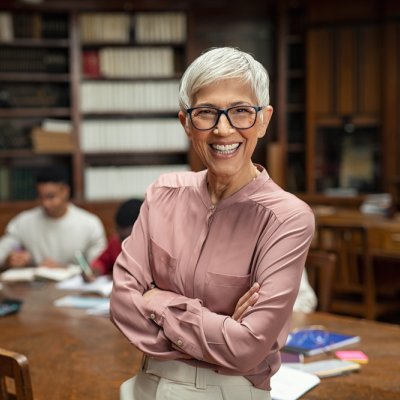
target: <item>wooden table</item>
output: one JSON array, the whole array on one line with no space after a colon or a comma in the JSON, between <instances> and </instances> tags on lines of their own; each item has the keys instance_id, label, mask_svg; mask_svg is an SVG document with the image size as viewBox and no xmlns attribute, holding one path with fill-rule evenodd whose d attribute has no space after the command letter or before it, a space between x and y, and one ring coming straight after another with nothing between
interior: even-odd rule
<instances>
[{"instance_id":1,"label":"wooden table","mask_svg":"<svg viewBox=\"0 0 400 400\"><path fill-rule=\"evenodd\" d=\"M23 299L24 303L21 311L17 314L0 319L0 347L18 352L27 356L30 363L34 400L103 400L118 399L118 392L120 384L136 372L141 360L141 353L134 348L114 326L107 317L85 315L85 311L69 308L59 308L54 306L52 301L72 292L56 290L53 284L32 283L6 284L1 295Z\"/></svg>"},{"instance_id":2,"label":"wooden table","mask_svg":"<svg viewBox=\"0 0 400 400\"><path fill-rule=\"evenodd\" d=\"M53 300L68 293L56 290L52 284L6 284L1 296L16 297L24 300L23 308L18 314L0 318L0 346L26 355L29 359L35 400L103 400L118 399L118 390L121 383L136 373L140 363L141 353L131 346L111 323L108 318L87 315L81 310L53 307ZM362 340L352 348L363 350L370 358L369 364L362 366L361 372L322 380L321 384L305 395L303 399L333 400L335 399L346 400L370 399L389 400L400 398L400 326L342 317L319 313L310 315L295 314L292 327L302 327L314 324L321 324L331 330L360 335ZM308 362L322 357L307 358Z\"/></svg>"}]
</instances>

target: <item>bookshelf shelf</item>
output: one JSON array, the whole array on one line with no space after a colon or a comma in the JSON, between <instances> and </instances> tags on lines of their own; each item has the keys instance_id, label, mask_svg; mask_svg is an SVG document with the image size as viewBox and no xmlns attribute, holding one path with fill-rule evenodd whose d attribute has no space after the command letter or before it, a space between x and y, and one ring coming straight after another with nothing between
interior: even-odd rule
<instances>
[{"instance_id":1,"label":"bookshelf shelf","mask_svg":"<svg viewBox=\"0 0 400 400\"><path fill-rule=\"evenodd\" d=\"M83 42L81 46L84 49L100 49L104 47L125 48L138 47L136 48L147 47L170 47L176 49L180 49L184 50L187 44L180 42L167 42L169 43L161 42L152 42L140 43L132 41L127 43L113 42L108 42L100 41L98 42L89 42L91 43Z\"/></svg>"},{"instance_id":2,"label":"bookshelf shelf","mask_svg":"<svg viewBox=\"0 0 400 400\"><path fill-rule=\"evenodd\" d=\"M111 154L109 153L116 154L123 157L126 156L133 156L137 158L142 157L154 157L154 155L161 156L186 156L186 151L179 149L174 150L160 150L138 151L114 151L100 151L102 152L96 151L97 152L91 151L85 151L83 155L87 158L94 158L107 157Z\"/></svg>"},{"instance_id":3,"label":"bookshelf shelf","mask_svg":"<svg viewBox=\"0 0 400 400\"><path fill-rule=\"evenodd\" d=\"M10 108L4 109L0 109L0 118L9 118L32 117L38 117L42 118L53 117L69 117L71 112L70 108Z\"/></svg>"},{"instance_id":4,"label":"bookshelf shelf","mask_svg":"<svg viewBox=\"0 0 400 400\"><path fill-rule=\"evenodd\" d=\"M68 152L66 151L54 153L55 152L36 152L32 150L28 149L24 150L25 149L18 149L16 150L0 150L0 158L4 159L8 158L12 159L21 158L28 158L40 156L69 156L73 153L70 151Z\"/></svg>"},{"instance_id":5,"label":"bookshelf shelf","mask_svg":"<svg viewBox=\"0 0 400 400\"><path fill-rule=\"evenodd\" d=\"M19 48L17 47L44 48L63 48L68 49L70 45L69 39L56 39L32 38L20 39L18 38L11 41L0 41L0 47L6 47L10 48L14 47Z\"/></svg>"},{"instance_id":6,"label":"bookshelf shelf","mask_svg":"<svg viewBox=\"0 0 400 400\"><path fill-rule=\"evenodd\" d=\"M34 73L36 72L29 73L9 72L11 73L5 72L0 72L0 81L27 82L69 82L70 78L70 74L46 73Z\"/></svg>"},{"instance_id":7,"label":"bookshelf shelf","mask_svg":"<svg viewBox=\"0 0 400 400\"><path fill-rule=\"evenodd\" d=\"M92 81L96 82L97 81L102 82L100 81L111 82L144 82L155 81L153 82L162 81L173 81L181 78L181 74L173 74L172 76L164 77L151 76L131 77L96 77L85 75L83 76L83 80L86 81Z\"/></svg>"},{"instance_id":8,"label":"bookshelf shelf","mask_svg":"<svg viewBox=\"0 0 400 400\"><path fill-rule=\"evenodd\" d=\"M122 111L88 112L83 112L80 114L86 118L95 118L100 117L105 119L120 118L176 118L178 113L178 109L175 111L154 111L150 115L148 111L140 111L128 112Z\"/></svg>"}]
</instances>

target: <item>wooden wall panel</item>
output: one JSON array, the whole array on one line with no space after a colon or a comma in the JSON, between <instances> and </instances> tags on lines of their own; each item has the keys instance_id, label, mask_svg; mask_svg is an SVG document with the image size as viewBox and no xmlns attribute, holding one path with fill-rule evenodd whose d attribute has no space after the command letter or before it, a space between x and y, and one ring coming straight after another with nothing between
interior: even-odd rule
<instances>
[{"instance_id":1,"label":"wooden wall panel","mask_svg":"<svg viewBox=\"0 0 400 400\"><path fill-rule=\"evenodd\" d=\"M380 30L377 26L372 25L359 28L359 53L360 57L359 62L359 74L357 78L359 87L358 94L358 98L359 112L364 114L380 114L382 106L382 93L381 91L382 87L381 83L382 79L382 44Z\"/></svg>"},{"instance_id":2,"label":"wooden wall panel","mask_svg":"<svg viewBox=\"0 0 400 400\"><path fill-rule=\"evenodd\" d=\"M332 55L332 34L330 30L322 29L316 29L309 32L307 55L308 59L307 83L310 97L309 98L313 103L312 109L313 107L316 114L326 114L330 113L333 107L333 93L332 88L333 84L332 79L334 65Z\"/></svg>"},{"instance_id":3,"label":"wooden wall panel","mask_svg":"<svg viewBox=\"0 0 400 400\"><path fill-rule=\"evenodd\" d=\"M356 33L353 28L342 28L335 31L336 41L336 45L334 49L334 61L337 66L336 76L330 78L334 91L336 90L337 95L335 99L335 106L332 111L339 113L339 115L350 115L356 112L357 75L356 66L356 59L357 55L356 46Z\"/></svg>"}]
</instances>

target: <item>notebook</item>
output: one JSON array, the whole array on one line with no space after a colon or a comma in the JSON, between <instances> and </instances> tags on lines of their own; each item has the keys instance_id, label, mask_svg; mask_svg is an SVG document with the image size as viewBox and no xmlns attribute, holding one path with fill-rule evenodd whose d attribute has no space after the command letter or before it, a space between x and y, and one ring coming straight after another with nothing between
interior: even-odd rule
<instances>
[{"instance_id":1,"label":"notebook","mask_svg":"<svg viewBox=\"0 0 400 400\"><path fill-rule=\"evenodd\" d=\"M360 341L360 337L355 335L351 335L327 331L323 331L315 329L302 329L291 333L283 349L285 351L299 353L303 354L307 356L316 355L352 344L356 343Z\"/></svg>"},{"instance_id":2,"label":"notebook","mask_svg":"<svg viewBox=\"0 0 400 400\"><path fill-rule=\"evenodd\" d=\"M272 400L297 400L304 394L320 383L320 378L314 374L295 369L282 365L278 371L271 378L271 393Z\"/></svg>"}]
</instances>

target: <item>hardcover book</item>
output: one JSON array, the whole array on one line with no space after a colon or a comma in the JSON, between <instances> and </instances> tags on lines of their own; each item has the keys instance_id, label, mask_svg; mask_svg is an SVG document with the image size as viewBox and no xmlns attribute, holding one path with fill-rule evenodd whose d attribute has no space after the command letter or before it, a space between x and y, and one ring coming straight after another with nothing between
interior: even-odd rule
<instances>
[{"instance_id":1,"label":"hardcover book","mask_svg":"<svg viewBox=\"0 0 400 400\"><path fill-rule=\"evenodd\" d=\"M291 333L283 349L285 351L299 353L303 354L307 356L316 355L352 344L356 343L360 341L360 337L358 336L339 333L318 329L302 329Z\"/></svg>"}]
</instances>

